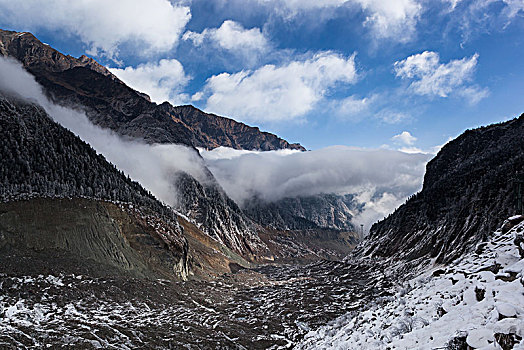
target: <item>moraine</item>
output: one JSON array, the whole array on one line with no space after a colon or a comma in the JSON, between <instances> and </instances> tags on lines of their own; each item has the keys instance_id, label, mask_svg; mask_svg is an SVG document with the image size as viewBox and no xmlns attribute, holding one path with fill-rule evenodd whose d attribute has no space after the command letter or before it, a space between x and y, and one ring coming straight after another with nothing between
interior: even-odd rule
<instances>
[{"instance_id":1,"label":"moraine","mask_svg":"<svg viewBox=\"0 0 524 350\"><path fill-rule=\"evenodd\" d=\"M16 344L16 348L40 348L43 344L66 345L84 348L135 348L140 347L165 349L183 347L194 349L205 348L290 348L302 339L306 333L358 307L372 298L386 294L387 280L365 268L359 268L357 274L355 265L326 261L305 265L263 266L250 270L242 270L210 282L189 281L185 282L152 281L121 279L94 279L79 275L46 275L13 277L4 274L0 279L0 346Z\"/></svg>"}]
</instances>

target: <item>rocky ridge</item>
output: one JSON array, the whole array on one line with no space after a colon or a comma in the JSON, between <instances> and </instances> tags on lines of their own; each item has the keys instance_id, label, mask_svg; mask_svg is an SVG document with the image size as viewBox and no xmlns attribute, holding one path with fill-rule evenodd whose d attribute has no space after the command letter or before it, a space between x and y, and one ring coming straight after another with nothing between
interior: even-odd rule
<instances>
[{"instance_id":1,"label":"rocky ridge","mask_svg":"<svg viewBox=\"0 0 524 350\"><path fill-rule=\"evenodd\" d=\"M514 181L517 174L524 172L524 114L517 118L506 122L466 131L461 136L445 145L433 160L428 163L422 190L411 198L388 217L372 226L369 237L358 249L357 255L364 256L391 257L407 261L425 261L429 258L435 258L437 262L449 262L462 255L483 239L515 211Z\"/></svg>"},{"instance_id":2,"label":"rocky ridge","mask_svg":"<svg viewBox=\"0 0 524 350\"><path fill-rule=\"evenodd\" d=\"M26 69L30 72L56 102L66 105L79 105L85 107L90 118L94 123L113 130L122 135L140 138L152 143L175 143L211 149L220 146L244 149L274 150L284 148L306 150L298 144L292 144L271 134L224 117L208 114L192 106L174 107L166 102L159 105L152 103L146 95L130 88L94 60L85 56L78 58L64 55L47 45L42 43L31 34L0 30L0 55L11 57L21 62Z\"/></svg>"}]
</instances>

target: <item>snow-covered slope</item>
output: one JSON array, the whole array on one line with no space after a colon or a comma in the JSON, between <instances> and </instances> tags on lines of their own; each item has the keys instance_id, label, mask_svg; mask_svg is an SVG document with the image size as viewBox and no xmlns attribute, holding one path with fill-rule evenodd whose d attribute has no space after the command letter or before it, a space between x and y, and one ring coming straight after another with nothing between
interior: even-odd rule
<instances>
[{"instance_id":1,"label":"snow-covered slope","mask_svg":"<svg viewBox=\"0 0 524 350\"><path fill-rule=\"evenodd\" d=\"M518 237L524 235L524 216L516 216L511 218L485 242L479 243L474 251L447 265L437 265L415 278L408 281L390 297L380 299L358 314L348 314L317 330L309 332L298 348L305 349L464 349L470 347L476 349L523 349L524 345L522 338L524 334L524 261Z\"/></svg>"}]
</instances>

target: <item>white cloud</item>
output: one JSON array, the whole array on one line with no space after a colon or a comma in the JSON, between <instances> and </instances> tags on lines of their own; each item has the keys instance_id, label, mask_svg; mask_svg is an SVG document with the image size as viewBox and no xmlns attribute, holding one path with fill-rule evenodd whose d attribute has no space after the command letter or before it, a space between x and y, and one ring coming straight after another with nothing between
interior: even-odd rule
<instances>
[{"instance_id":1,"label":"white cloud","mask_svg":"<svg viewBox=\"0 0 524 350\"><path fill-rule=\"evenodd\" d=\"M471 105L475 105L476 104L483 99L489 96L489 89L485 88L482 88L476 85L472 85L474 86L466 86L461 88L458 92L458 94L466 99Z\"/></svg>"},{"instance_id":2,"label":"white cloud","mask_svg":"<svg viewBox=\"0 0 524 350\"><path fill-rule=\"evenodd\" d=\"M365 190L357 194L355 201L363 204L362 210L355 215L351 221L357 228L359 224L363 224L366 231L369 230L372 224L382 219L391 213L402 204L406 201L407 197L393 193L385 192L381 193L377 193L373 189Z\"/></svg>"},{"instance_id":3,"label":"white cloud","mask_svg":"<svg viewBox=\"0 0 524 350\"><path fill-rule=\"evenodd\" d=\"M264 35L259 28L245 29L240 23L230 20L225 20L219 28L207 28L201 33L197 33L189 31L183 34L183 39L192 41L194 45L201 46L206 39L211 41L216 46L234 53L240 52L245 55L259 54L267 51L270 47L270 42Z\"/></svg>"},{"instance_id":4,"label":"white cloud","mask_svg":"<svg viewBox=\"0 0 524 350\"><path fill-rule=\"evenodd\" d=\"M160 103L168 101L174 104L180 104L189 101L189 96L183 93L183 89L191 78L185 74L183 67L180 62L175 59L162 59L156 64L152 63L142 64L135 67L126 67L125 69L111 68L109 70L129 86L138 91L147 93L154 102Z\"/></svg>"},{"instance_id":5,"label":"white cloud","mask_svg":"<svg viewBox=\"0 0 524 350\"><path fill-rule=\"evenodd\" d=\"M505 14L510 18L512 18L519 15L522 16L524 15L524 0L503 0L503 1L506 5Z\"/></svg>"},{"instance_id":6,"label":"white cloud","mask_svg":"<svg viewBox=\"0 0 524 350\"><path fill-rule=\"evenodd\" d=\"M336 115L342 119L357 121L364 119L369 113L371 108L377 100L378 95L370 95L369 97L365 97L361 98L354 95L352 95L345 98L331 101L330 106Z\"/></svg>"},{"instance_id":7,"label":"white cloud","mask_svg":"<svg viewBox=\"0 0 524 350\"><path fill-rule=\"evenodd\" d=\"M398 149L398 150L402 152L411 154L418 153L427 153L418 147L411 146L409 147L402 147Z\"/></svg>"},{"instance_id":8,"label":"white cloud","mask_svg":"<svg viewBox=\"0 0 524 350\"><path fill-rule=\"evenodd\" d=\"M376 38L381 39L392 39L399 42L406 42L413 38L415 31L417 22L422 10L421 4L414 0L390 0L386 1L380 0L354 0L361 6L364 11L369 13L364 24L371 27Z\"/></svg>"},{"instance_id":9,"label":"white cloud","mask_svg":"<svg viewBox=\"0 0 524 350\"><path fill-rule=\"evenodd\" d=\"M402 133L395 135L391 138L393 142L404 145L411 146L414 144L417 139L416 137L412 136L410 132L406 131L403 131Z\"/></svg>"},{"instance_id":10,"label":"white cloud","mask_svg":"<svg viewBox=\"0 0 524 350\"><path fill-rule=\"evenodd\" d=\"M452 11L456 8L459 3L463 1L464 0L443 0L443 2L448 3L449 3L450 7L451 12Z\"/></svg>"},{"instance_id":11,"label":"white cloud","mask_svg":"<svg viewBox=\"0 0 524 350\"><path fill-rule=\"evenodd\" d=\"M410 195L420 188L425 165L429 157L426 153L414 155L388 149L365 149L343 146L333 146L327 148L305 152L288 151L284 150L263 152L241 151L221 147L210 151L201 150L200 152L209 168L230 196L240 204L254 195L268 201L273 201L286 197L324 193L335 193L340 194L360 192L364 188L374 187L380 190Z\"/></svg>"},{"instance_id":12,"label":"white cloud","mask_svg":"<svg viewBox=\"0 0 524 350\"><path fill-rule=\"evenodd\" d=\"M77 35L89 48L90 54L95 55L99 53L114 58L118 55L118 47L122 44L135 41L138 54L150 51L168 51L177 43L182 31L191 17L189 7L176 5L167 0L115 0L109 1L101 0L79 1L55 0L50 1L28 0L20 1L0 0L0 22L11 25L31 31L43 28L54 31Z\"/></svg>"},{"instance_id":13,"label":"white cloud","mask_svg":"<svg viewBox=\"0 0 524 350\"><path fill-rule=\"evenodd\" d=\"M324 9L331 9L346 5L350 2L347 0L325 0L321 1L315 0L253 0L257 3L268 7L277 14L284 17L291 18L302 12L309 11L316 11Z\"/></svg>"},{"instance_id":14,"label":"white cloud","mask_svg":"<svg viewBox=\"0 0 524 350\"><path fill-rule=\"evenodd\" d=\"M398 103L402 96L394 96L389 93L382 92L380 93L373 93L365 97L360 97L352 95L342 99L335 99L330 101L327 105L330 113L340 119L355 122L359 122L363 120L376 120L382 123L391 124L396 124L404 122L411 119L411 115L394 109L390 107L393 103Z\"/></svg>"},{"instance_id":15,"label":"white cloud","mask_svg":"<svg viewBox=\"0 0 524 350\"><path fill-rule=\"evenodd\" d=\"M421 95L448 97L452 92L470 98L470 102L477 102L487 94L487 90L471 86L465 84L471 80L477 64L479 54L475 54L469 58L465 57L461 59L452 60L447 63L440 63L440 58L438 53L429 51L424 52L410 56L403 60L395 62L394 66L395 70L396 76L411 81L410 86L411 90L415 93Z\"/></svg>"},{"instance_id":16,"label":"white cloud","mask_svg":"<svg viewBox=\"0 0 524 350\"><path fill-rule=\"evenodd\" d=\"M350 84L356 81L357 77L354 56L346 57L330 52L321 52L311 58L301 61L293 61L283 66L266 65L254 71L242 71L234 74L224 73L209 78L204 89L207 98L206 109L209 111L242 119L246 121L278 121L298 119L311 111L316 104L327 94L329 89L340 83Z\"/></svg>"},{"instance_id":17,"label":"white cloud","mask_svg":"<svg viewBox=\"0 0 524 350\"><path fill-rule=\"evenodd\" d=\"M221 148L210 151L200 151L208 167L231 198L241 205L255 195L265 201L273 201L288 197L315 195L320 193L353 194L363 197L361 203L366 205L365 210L373 208L366 220L378 219L392 211L396 205L401 203L409 196L421 188L425 165L430 156L426 154L409 154L393 150L377 149L363 149L341 146L336 146L318 150L303 152L278 151L260 152L240 151Z\"/></svg>"},{"instance_id":18,"label":"white cloud","mask_svg":"<svg viewBox=\"0 0 524 350\"><path fill-rule=\"evenodd\" d=\"M388 107L387 107L380 110L375 114L375 118L387 124L398 124L409 120L413 117L408 113L395 110Z\"/></svg>"}]
</instances>

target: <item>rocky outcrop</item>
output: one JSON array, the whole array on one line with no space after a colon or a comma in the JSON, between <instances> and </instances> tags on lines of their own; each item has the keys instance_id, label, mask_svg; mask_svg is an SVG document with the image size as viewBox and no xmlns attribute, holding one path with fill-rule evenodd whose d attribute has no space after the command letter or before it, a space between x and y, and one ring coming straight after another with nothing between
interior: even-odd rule
<instances>
[{"instance_id":1,"label":"rocky outcrop","mask_svg":"<svg viewBox=\"0 0 524 350\"><path fill-rule=\"evenodd\" d=\"M37 71L62 72L77 67L85 67L96 72L114 79L116 78L104 67L91 58L83 55L77 59L69 55L64 55L47 45L42 43L30 33L24 32L20 33L16 32L0 30L0 55L5 56L12 57L20 61L26 69Z\"/></svg>"},{"instance_id":2,"label":"rocky outcrop","mask_svg":"<svg viewBox=\"0 0 524 350\"><path fill-rule=\"evenodd\" d=\"M444 146L435 158L428 163L423 188L390 216L374 225L371 229L369 239L362 243L358 250L358 255L394 257L409 260L423 259L433 257L439 262L449 262L486 237L508 217L515 213L514 181L516 174L524 172L524 114L520 117L506 122L467 131L457 138Z\"/></svg>"},{"instance_id":3,"label":"rocky outcrop","mask_svg":"<svg viewBox=\"0 0 524 350\"><path fill-rule=\"evenodd\" d=\"M208 148L215 148L221 146L239 149L269 151L269 150L288 149L304 151L307 149L297 143L291 144L275 135L267 132L260 131L258 127L252 127L228 118L222 117L212 114L206 113L190 105L173 107L167 104L163 105L169 109L171 114L175 116L191 128L196 137L192 143L197 147Z\"/></svg>"},{"instance_id":4,"label":"rocky outcrop","mask_svg":"<svg viewBox=\"0 0 524 350\"><path fill-rule=\"evenodd\" d=\"M228 197L220 186L211 179L206 183L202 184L186 173L177 173L174 182L178 192L179 198L176 209L187 216L191 221L196 223L202 231L234 251L252 260L257 260L263 256L267 256L269 252L265 244L260 240L254 223L246 217L234 201Z\"/></svg>"},{"instance_id":5,"label":"rocky outcrop","mask_svg":"<svg viewBox=\"0 0 524 350\"><path fill-rule=\"evenodd\" d=\"M152 143L175 143L211 149L220 146L225 146L240 149L249 149L272 150L285 148L306 150L298 144L291 144L271 134L227 118L205 113L191 106L174 107L166 102L160 105L151 102L148 96L130 88L118 79L105 68L92 59L85 56L78 58L64 55L38 40L31 33L22 33L0 30L0 54L19 60L45 89L47 93L59 103L84 107L93 122L103 127L111 129L122 135L143 139Z\"/></svg>"}]
</instances>

